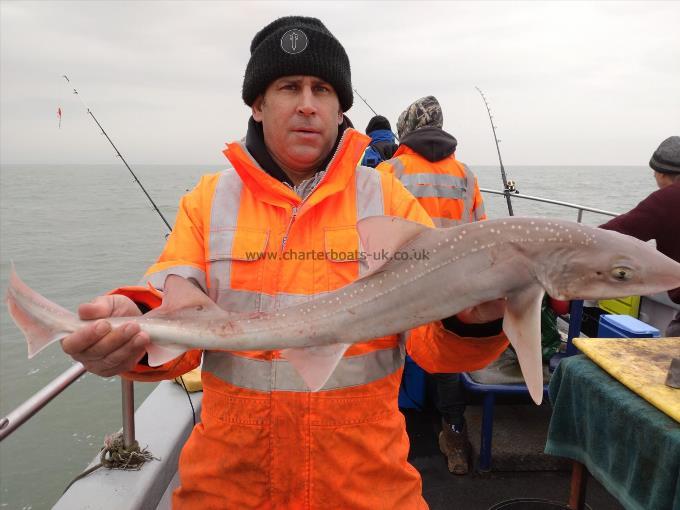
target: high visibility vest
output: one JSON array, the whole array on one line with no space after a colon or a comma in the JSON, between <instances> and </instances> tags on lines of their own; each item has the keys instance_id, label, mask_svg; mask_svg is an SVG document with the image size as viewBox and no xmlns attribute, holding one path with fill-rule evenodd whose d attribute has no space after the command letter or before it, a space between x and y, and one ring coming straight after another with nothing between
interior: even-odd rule
<instances>
[{"instance_id":1,"label":"high visibility vest","mask_svg":"<svg viewBox=\"0 0 680 510\"><path fill-rule=\"evenodd\" d=\"M393 174L417 199L438 227L449 227L465 223L486 219L483 200L474 173L464 164L451 155L439 161L431 162L407 146L402 145L391 159L380 164L377 169Z\"/></svg>"},{"instance_id":2,"label":"high visibility vest","mask_svg":"<svg viewBox=\"0 0 680 510\"><path fill-rule=\"evenodd\" d=\"M403 418L396 407L405 349L433 371L479 368L496 358L508 343L502 335L488 339L464 339L444 330L440 323L419 327L408 335L393 335L352 345L323 389L312 394L286 359L277 351L228 352L204 351L202 374L204 393L201 423L196 426L181 455L179 467L181 487L174 493L173 508L425 508L419 474L407 461L409 446ZM169 273L194 278L222 308L237 312L266 312L314 299L358 279L364 270L354 254L361 248L355 224L363 217L388 214L432 225L425 212L394 177L357 165L369 138L351 129L346 131L322 181L305 200L260 168L242 143L230 143L225 153L235 168L204 177L193 191L183 197L173 231L160 258L148 271L145 279L160 290ZM159 368L140 367L125 375L140 380L170 379L199 365L201 351L191 351Z\"/></svg>"}]
</instances>

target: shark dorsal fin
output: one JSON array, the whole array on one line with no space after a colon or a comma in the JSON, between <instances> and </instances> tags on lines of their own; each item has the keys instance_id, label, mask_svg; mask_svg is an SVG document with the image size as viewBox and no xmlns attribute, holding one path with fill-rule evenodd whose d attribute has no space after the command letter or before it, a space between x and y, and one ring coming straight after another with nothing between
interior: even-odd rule
<instances>
[{"instance_id":1,"label":"shark dorsal fin","mask_svg":"<svg viewBox=\"0 0 680 510\"><path fill-rule=\"evenodd\" d=\"M369 269L361 276L366 276L379 270L391 257L401 247L421 233L431 228L422 224L400 218L389 216L372 216L360 220L357 224L357 228L361 242L362 250L366 255L366 261Z\"/></svg>"}]
</instances>

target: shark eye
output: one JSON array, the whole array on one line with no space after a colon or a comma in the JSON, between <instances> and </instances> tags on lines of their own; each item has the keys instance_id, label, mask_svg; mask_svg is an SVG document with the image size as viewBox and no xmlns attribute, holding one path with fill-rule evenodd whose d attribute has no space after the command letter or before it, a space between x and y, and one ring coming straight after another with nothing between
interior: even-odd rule
<instances>
[{"instance_id":1,"label":"shark eye","mask_svg":"<svg viewBox=\"0 0 680 510\"><path fill-rule=\"evenodd\" d=\"M622 281L627 281L631 279L633 275L633 271L629 268L625 267L616 267L611 270L611 275L615 280Z\"/></svg>"}]
</instances>

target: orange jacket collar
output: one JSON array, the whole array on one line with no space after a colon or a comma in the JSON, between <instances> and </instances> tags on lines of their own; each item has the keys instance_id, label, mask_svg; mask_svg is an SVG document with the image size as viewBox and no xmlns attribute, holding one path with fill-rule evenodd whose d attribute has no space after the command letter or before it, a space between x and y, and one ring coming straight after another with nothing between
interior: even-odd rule
<instances>
[{"instance_id":1,"label":"orange jacket collar","mask_svg":"<svg viewBox=\"0 0 680 510\"><path fill-rule=\"evenodd\" d=\"M400 144L396 152L393 154L392 158L399 157L397 156L404 155L416 155L422 157L424 157L406 145L402 144ZM448 156L454 159L455 159L455 152Z\"/></svg>"},{"instance_id":2,"label":"orange jacket collar","mask_svg":"<svg viewBox=\"0 0 680 510\"><path fill-rule=\"evenodd\" d=\"M273 205L288 208L292 206L299 206L302 202L299 196L288 186L271 176L263 170L246 149L244 141L228 143L226 148L223 152L248 188L260 199ZM370 142L370 138L349 127L344 133L335 154L329 165L327 173L317 188L308 198L305 202L305 208L311 207L327 197L344 189L352 177L365 149Z\"/></svg>"}]
</instances>

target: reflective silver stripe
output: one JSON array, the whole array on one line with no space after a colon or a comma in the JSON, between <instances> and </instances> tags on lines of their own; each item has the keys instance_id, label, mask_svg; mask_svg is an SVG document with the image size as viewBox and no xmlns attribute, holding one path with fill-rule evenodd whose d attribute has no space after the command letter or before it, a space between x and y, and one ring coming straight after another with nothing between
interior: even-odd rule
<instances>
[{"instance_id":1,"label":"reflective silver stripe","mask_svg":"<svg viewBox=\"0 0 680 510\"><path fill-rule=\"evenodd\" d=\"M226 289L222 289L218 296L217 304L224 309L233 312L272 311L295 306L323 296L327 292L322 292L314 294L304 294L278 293L274 295L259 292L243 290Z\"/></svg>"},{"instance_id":2,"label":"reflective silver stripe","mask_svg":"<svg viewBox=\"0 0 680 510\"><path fill-rule=\"evenodd\" d=\"M355 171L356 179L356 195L357 221L370 216L384 215L384 208L383 195L381 183L380 173L373 168L358 166Z\"/></svg>"},{"instance_id":3,"label":"reflective silver stripe","mask_svg":"<svg viewBox=\"0 0 680 510\"><path fill-rule=\"evenodd\" d=\"M211 373L226 382L238 387L265 392L276 391L309 392L309 389L292 365L286 359L265 360L248 358L224 351L206 351L204 355L203 370ZM404 344L400 343L397 347L374 351L357 356L343 357L332 375L321 391L335 390L367 384L392 374L404 365Z\"/></svg>"},{"instance_id":4,"label":"reflective silver stripe","mask_svg":"<svg viewBox=\"0 0 680 510\"><path fill-rule=\"evenodd\" d=\"M441 228L447 228L457 226L467 222L462 220L456 219L436 217L431 217L436 227Z\"/></svg>"},{"instance_id":5,"label":"reflective silver stripe","mask_svg":"<svg viewBox=\"0 0 680 510\"><path fill-rule=\"evenodd\" d=\"M273 296L264 293L244 290L239 290L224 288L214 290L217 295L216 303L223 309L230 312L245 313L256 311L273 311L275 306L275 300Z\"/></svg>"},{"instance_id":6,"label":"reflective silver stripe","mask_svg":"<svg viewBox=\"0 0 680 510\"><path fill-rule=\"evenodd\" d=\"M228 169L221 173L217 184L212 202L211 209L208 259L213 262L210 267L210 287L207 293L213 300L217 301L220 289L226 289L230 287L231 266L231 254L234 234L237 221L243 183L234 169Z\"/></svg>"},{"instance_id":7,"label":"reflective silver stripe","mask_svg":"<svg viewBox=\"0 0 680 510\"><path fill-rule=\"evenodd\" d=\"M447 174L421 173L403 175L399 180L408 188L412 186L446 186L464 189L467 184L467 179L453 175Z\"/></svg>"},{"instance_id":8,"label":"reflective silver stripe","mask_svg":"<svg viewBox=\"0 0 680 510\"><path fill-rule=\"evenodd\" d=\"M164 283L167 276L171 275L178 275L187 278L194 278L200 285L204 292L206 291L206 280L204 271L192 266L184 265L174 266L150 274L145 276L140 280L139 285L146 286L147 282L150 282L153 287L159 290L163 290Z\"/></svg>"},{"instance_id":9,"label":"reflective silver stripe","mask_svg":"<svg viewBox=\"0 0 680 510\"><path fill-rule=\"evenodd\" d=\"M276 309L280 309L299 305L315 299L321 298L329 292L320 292L313 294L303 294L281 293L277 293L275 297L276 303Z\"/></svg>"},{"instance_id":10,"label":"reflective silver stripe","mask_svg":"<svg viewBox=\"0 0 680 510\"><path fill-rule=\"evenodd\" d=\"M427 185L410 185L405 186L414 197L419 198L437 198L460 199L465 199L467 196L467 191L463 188L445 186Z\"/></svg>"},{"instance_id":11,"label":"reflective silver stripe","mask_svg":"<svg viewBox=\"0 0 680 510\"><path fill-rule=\"evenodd\" d=\"M384 198L380 173L373 168L358 166L355 171L356 185L356 218L357 222L362 219L370 216L385 215L384 202ZM368 262L362 258L359 262L359 277L361 278L368 270ZM359 246L359 251L363 251L363 246Z\"/></svg>"},{"instance_id":12,"label":"reflective silver stripe","mask_svg":"<svg viewBox=\"0 0 680 510\"><path fill-rule=\"evenodd\" d=\"M393 170L393 174L396 178L401 180L401 177L405 169L405 166L399 157L398 157L387 160L385 162L391 165Z\"/></svg>"},{"instance_id":13,"label":"reflective silver stripe","mask_svg":"<svg viewBox=\"0 0 680 510\"><path fill-rule=\"evenodd\" d=\"M479 221L485 218L486 212L485 214L485 209L483 201L482 203L478 204L476 208L474 209L473 214L474 221Z\"/></svg>"},{"instance_id":14,"label":"reflective silver stripe","mask_svg":"<svg viewBox=\"0 0 680 510\"><path fill-rule=\"evenodd\" d=\"M465 207L462 219L463 218L469 222L473 221L472 208L474 203L475 189L475 183L476 179L474 174L467 165L461 163L465 170L467 183L466 186Z\"/></svg>"}]
</instances>

